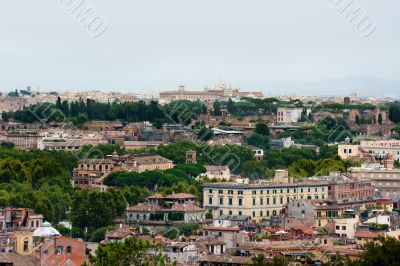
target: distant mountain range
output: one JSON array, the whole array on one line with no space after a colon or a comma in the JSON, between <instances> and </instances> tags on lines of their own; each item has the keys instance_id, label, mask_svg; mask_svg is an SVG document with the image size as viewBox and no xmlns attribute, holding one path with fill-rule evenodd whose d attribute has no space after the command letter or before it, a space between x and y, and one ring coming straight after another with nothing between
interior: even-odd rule
<instances>
[{"instance_id":1,"label":"distant mountain range","mask_svg":"<svg viewBox=\"0 0 400 266\"><path fill-rule=\"evenodd\" d=\"M263 92L266 96L287 94L296 95L310 95L333 96L344 96L349 95L354 92L361 96L370 96L379 98L390 97L400 97L400 80L393 80L370 76L348 76L340 78L332 78L309 82L296 82L274 81L265 81Z\"/></svg>"}]
</instances>

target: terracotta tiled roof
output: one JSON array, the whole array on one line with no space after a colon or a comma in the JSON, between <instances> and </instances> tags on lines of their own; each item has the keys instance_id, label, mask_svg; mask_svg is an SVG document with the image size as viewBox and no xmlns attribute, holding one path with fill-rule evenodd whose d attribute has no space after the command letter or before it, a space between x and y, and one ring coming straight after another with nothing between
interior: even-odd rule
<instances>
[{"instance_id":1,"label":"terracotta tiled roof","mask_svg":"<svg viewBox=\"0 0 400 266\"><path fill-rule=\"evenodd\" d=\"M162 199L165 197L160 193L156 193L152 195L146 198L150 199Z\"/></svg>"},{"instance_id":2,"label":"terracotta tiled roof","mask_svg":"<svg viewBox=\"0 0 400 266\"><path fill-rule=\"evenodd\" d=\"M215 172L224 171L228 169L228 166L214 165L207 165L205 166L206 170L206 171L211 172Z\"/></svg>"},{"instance_id":3,"label":"terracotta tiled roof","mask_svg":"<svg viewBox=\"0 0 400 266\"><path fill-rule=\"evenodd\" d=\"M34 255L19 255L18 253L14 252L9 252L5 253L0 253L0 263L4 263L4 265L21 265L28 266L32 265L33 266L38 265L39 261L39 259Z\"/></svg>"},{"instance_id":4,"label":"terracotta tiled roof","mask_svg":"<svg viewBox=\"0 0 400 266\"><path fill-rule=\"evenodd\" d=\"M240 228L238 226L226 227L207 226L206 226L202 229L212 231L240 231Z\"/></svg>"},{"instance_id":5,"label":"terracotta tiled roof","mask_svg":"<svg viewBox=\"0 0 400 266\"><path fill-rule=\"evenodd\" d=\"M148 204L149 203L143 203L133 206L131 206L127 208L127 211L133 211L144 212L148 212L155 211L161 209L157 206Z\"/></svg>"},{"instance_id":6,"label":"terracotta tiled roof","mask_svg":"<svg viewBox=\"0 0 400 266\"><path fill-rule=\"evenodd\" d=\"M292 226L291 229L293 230L300 231L304 234L306 234L310 235L314 234L314 229L309 227L303 226Z\"/></svg>"},{"instance_id":7,"label":"terracotta tiled roof","mask_svg":"<svg viewBox=\"0 0 400 266\"><path fill-rule=\"evenodd\" d=\"M113 162L111 160L107 159L95 159L85 158L87 159L83 159L79 161L79 164L83 163L83 164L87 163L92 164L112 164Z\"/></svg>"},{"instance_id":8,"label":"terracotta tiled roof","mask_svg":"<svg viewBox=\"0 0 400 266\"><path fill-rule=\"evenodd\" d=\"M175 193L177 194L173 194L167 195L164 197L167 199L187 199L185 198L195 199L196 197L194 195L186 193Z\"/></svg>"},{"instance_id":9,"label":"terracotta tiled roof","mask_svg":"<svg viewBox=\"0 0 400 266\"><path fill-rule=\"evenodd\" d=\"M369 238L374 239L372 238L377 238L381 235L383 234L379 232L373 232L365 230L358 230L360 231L356 231L355 236L357 238Z\"/></svg>"},{"instance_id":10,"label":"terracotta tiled roof","mask_svg":"<svg viewBox=\"0 0 400 266\"><path fill-rule=\"evenodd\" d=\"M139 157L135 157L135 159L138 165L148 164L165 163L172 163L172 161L168 159L158 155L153 155L155 156L147 156Z\"/></svg>"},{"instance_id":11,"label":"terracotta tiled roof","mask_svg":"<svg viewBox=\"0 0 400 266\"><path fill-rule=\"evenodd\" d=\"M200 257L199 261L204 262L226 263L234 263L240 265L252 265L252 261L251 257L234 256L224 255L206 255Z\"/></svg>"},{"instance_id":12,"label":"terracotta tiled roof","mask_svg":"<svg viewBox=\"0 0 400 266\"><path fill-rule=\"evenodd\" d=\"M156 237L155 235L154 241L159 244L161 245L165 245L170 243L173 242L172 240L163 236L159 235L157 235Z\"/></svg>"},{"instance_id":13,"label":"terracotta tiled roof","mask_svg":"<svg viewBox=\"0 0 400 266\"><path fill-rule=\"evenodd\" d=\"M176 211L189 212L205 212L205 209L199 207L193 204L176 204L172 206L172 210Z\"/></svg>"},{"instance_id":14,"label":"terracotta tiled roof","mask_svg":"<svg viewBox=\"0 0 400 266\"><path fill-rule=\"evenodd\" d=\"M105 236L108 238L117 239L122 239L128 236L135 235L136 233L134 229L135 228L121 228L119 229L107 232Z\"/></svg>"}]
</instances>

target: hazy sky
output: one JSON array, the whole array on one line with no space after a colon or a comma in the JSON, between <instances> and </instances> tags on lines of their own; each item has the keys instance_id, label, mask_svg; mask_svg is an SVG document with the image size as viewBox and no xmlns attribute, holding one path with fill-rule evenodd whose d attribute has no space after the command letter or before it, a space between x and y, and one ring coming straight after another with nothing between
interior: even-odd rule
<instances>
[{"instance_id":1,"label":"hazy sky","mask_svg":"<svg viewBox=\"0 0 400 266\"><path fill-rule=\"evenodd\" d=\"M3 1L0 10L0 91L25 88L28 84L34 87L40 86L43 90L94 89L155 93L161 90L172 89L181 84L194 89L200 89L206 84L213 85L220 80L241 86L243 90L262 90L268 93L280 92L276 84L290 84L294 87L301 83L348 76L371 76L400 81L400 15L400 0L379 1L365 0L357 2L366 16L372 17L376 23L376 29L368 38L362 37L352 25L333 7L333 3L341 0L254 0L250 1L224 0L204 0L200 1L180 0L114 0L94 0L86 1L106 22L107 28L101 36L94 38L67 8L66 2L77 2L82 0L19 0L13 1ZM307 93L303 88L296 93Z\"/></svg>"}]
</instances>

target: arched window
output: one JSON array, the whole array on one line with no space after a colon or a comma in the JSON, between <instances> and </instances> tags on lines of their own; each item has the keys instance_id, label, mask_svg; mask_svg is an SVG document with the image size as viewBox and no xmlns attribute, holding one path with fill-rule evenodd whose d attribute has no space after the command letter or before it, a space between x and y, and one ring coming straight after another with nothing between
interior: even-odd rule
<instances>
[{"instance_id":1,"label":"arched window","mask_svg":"<svg viewBox=\"0 0 400 266\"><path fill-rule=\"evenodd\" d=\"M136 214L136 220L140 220L140 215L138 214Z\"/></svg>"}]
</instances>

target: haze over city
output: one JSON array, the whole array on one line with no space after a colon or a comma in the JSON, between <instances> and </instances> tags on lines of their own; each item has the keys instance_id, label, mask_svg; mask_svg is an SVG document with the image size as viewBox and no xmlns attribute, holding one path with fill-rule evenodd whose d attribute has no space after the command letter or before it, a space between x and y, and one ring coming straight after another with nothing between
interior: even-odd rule
<instances>
[{"instance_id":1,"label":"haze over city","mask_svg":"<svg viewBox=\"0 0 400 266\"><path fill-rule=\"evenodd\" d=\"M104 23L101 34L93 36L77 18L64 0L40 2L24 1L23 6L21 2L11 1L3 3L0 12L0 69L2 76L0 83L0 91L5 92L30 86L47 90L97 90L156 94L160 91L175 88L182 83L191 89L200 90L206 85L212 85L221 80L246 90L261 90L265 95L290 94L346 95L356 90L360 94L376 96L394 96L400 85L400 55L397 51L400 44L398 29L400 18L397 13L400 3L394 0L382 2L367 0L358 3L364 15L373 20L374 30L363 36L350 21L334 5L335 1L254 1L250 3L233 0L187 2L175 0L165 1L124 1L112 2L103 0L87 2Z\"/></svg>"}]
</instances>

